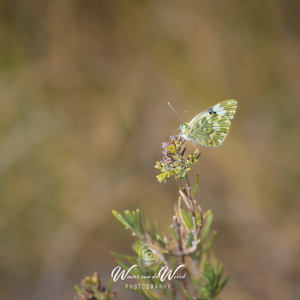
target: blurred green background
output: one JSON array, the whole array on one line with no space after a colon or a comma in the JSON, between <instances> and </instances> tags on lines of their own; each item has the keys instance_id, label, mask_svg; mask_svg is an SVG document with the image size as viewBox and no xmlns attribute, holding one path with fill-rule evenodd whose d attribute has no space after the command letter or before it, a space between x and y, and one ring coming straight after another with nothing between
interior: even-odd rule
<instances>
[{"instance_id":1,"label":"blurred green background","mask_svg":"<svg viewBox=\"0 0 300 300\"><path fill-rule=\"evenodd\" d=\"M223 100L233 98L238 100L238 110L224 145L216 150L204 148L199 162L194 166L192 178L198 172L201 178L197 198L204 210L212 209L215 217L214 228L219 232L213 255L225 264L225 272L232 276L221 296L222 300L237 299L295 299L299 296L300 242L299 228L300 206L299 171L300 129L300 5L298 1L236 1L174 1L68 0L30 1L5 0L0 2L0 191L0 298L8 300L73 299L74 287L84 277L97 271L106 284L116 263L110 252L132 254L131 245L133 239L111 214L111 210L140 209L145 218L157 221L160 230L165 230L171 219L178 192L175 180L159 185L154 167L156 160L161 160L161 141L167 141L181 122L166 104L169 100L184 120L188 121L198 113ZM120 299L140 299L132 292L122 292L119 281L115 287Z\"/></svg>"}]
</instances>

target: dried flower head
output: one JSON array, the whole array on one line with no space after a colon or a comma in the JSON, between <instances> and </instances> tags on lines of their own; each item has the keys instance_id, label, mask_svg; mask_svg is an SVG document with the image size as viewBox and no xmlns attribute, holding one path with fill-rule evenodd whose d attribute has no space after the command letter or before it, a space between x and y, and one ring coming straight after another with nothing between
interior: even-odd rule
<instances>
[{"instance_id":1,"label":"dried flower head","mask_svg":"<svg viewBox=\"0 0 300 300\"><path fill-rule=\"evenodd\" d=\"M156 162L155 168L160 169L162 173L156 176L159 182L165 181L174 175L181 179L185 178L187 173L190 169L190 166L194 164L198 159L201 153L197 148L192 154L189 154L185 159L184 155L186 150L183 146L186 141L184 138L179 135L174 135L170 137L170 143L162 142L163 152L163 160L159 162Z\"/></svg>"}]
</instances>

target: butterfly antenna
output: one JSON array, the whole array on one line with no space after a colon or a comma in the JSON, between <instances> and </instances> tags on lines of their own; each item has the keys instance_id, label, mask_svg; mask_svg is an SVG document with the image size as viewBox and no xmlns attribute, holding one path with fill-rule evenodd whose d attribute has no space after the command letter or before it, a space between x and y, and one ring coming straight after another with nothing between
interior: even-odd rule
<instances>
[{"instance_id":1,"label":"butterfly antenna","mask_svg":"<svg viewBox=\"0 0 300 300\"><path fill-rule=\"evenodd\" d=\"M184 122L177 112L175 110L170 103L171 102L167 102L167 103L171 108L177 116L178 116L182 123L184 123Z\"/></svg>"}]
</instances>

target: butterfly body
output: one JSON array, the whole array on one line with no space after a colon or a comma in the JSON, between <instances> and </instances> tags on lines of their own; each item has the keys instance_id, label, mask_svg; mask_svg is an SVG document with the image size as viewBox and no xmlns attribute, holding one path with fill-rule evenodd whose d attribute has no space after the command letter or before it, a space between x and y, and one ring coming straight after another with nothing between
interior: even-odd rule
<instances>
[{"instance_id":1,"label":"butterfly body","mask_svg":"<svg viewBox=\"0 0 300 300\"><path fill-rule=\"evenodd\" d=\"M236 111L237 105L237 100L226 100L219 103L207 110L199 114L189 122L180 124L181 134L180 134L183 138L187 140L191 140L196 143L203 146L212 147L219 147L225 139L229 131L230 125Z\"/></svg>"}]
</instances>

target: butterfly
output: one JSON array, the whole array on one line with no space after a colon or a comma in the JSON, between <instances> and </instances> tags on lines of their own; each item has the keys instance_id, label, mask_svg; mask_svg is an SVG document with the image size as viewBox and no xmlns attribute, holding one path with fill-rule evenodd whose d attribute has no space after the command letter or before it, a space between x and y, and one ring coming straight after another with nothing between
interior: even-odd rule
<instances>
[{"instance_id":1,"label":"butterfly","mask_svg":"<svg viewBox=\"0 0 300 300\"><path fill-rule=\"evenodd\" d=\"M211 147L215 148L220 146L225 139L229 131L229 129L237 108L237 100L226 100L217 104L205 111L200 113L196 116L189 122L180 124L181 131L180 136L187 140L191 140L196 143L203 146Z\"/></svg>"}]
</instances>

